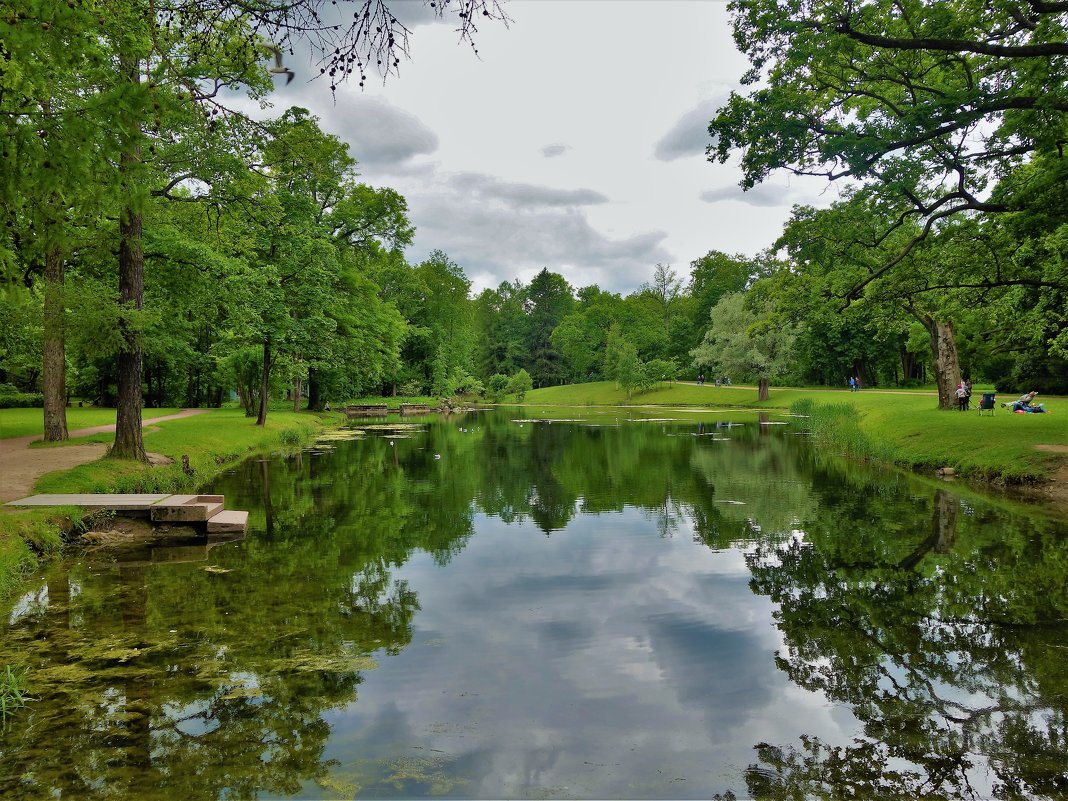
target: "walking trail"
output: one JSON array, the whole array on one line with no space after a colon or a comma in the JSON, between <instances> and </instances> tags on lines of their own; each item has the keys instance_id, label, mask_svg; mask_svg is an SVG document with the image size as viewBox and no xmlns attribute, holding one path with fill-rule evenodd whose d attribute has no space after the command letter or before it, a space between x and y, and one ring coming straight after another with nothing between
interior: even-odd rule
<instances>
[{"instance_id":1,"label":"walking trail","mask_svg":"<svg viewBox=\"0 0 1068 801\"><path fill-rule=\"evenodd\" d=\"M41 439L40 434L0 440L0 504L30 495L37 480L45 474L56 470L69 469L98 459L105 455L108 446L103 443L95 443L44 448L29 448L30 443ZM175 414L143 420L142 428L161 422L209 412L211 409L185 409ZM71 439L115 431L115 423L75 430L68 433Z\"/></svg>"}]
</instances>

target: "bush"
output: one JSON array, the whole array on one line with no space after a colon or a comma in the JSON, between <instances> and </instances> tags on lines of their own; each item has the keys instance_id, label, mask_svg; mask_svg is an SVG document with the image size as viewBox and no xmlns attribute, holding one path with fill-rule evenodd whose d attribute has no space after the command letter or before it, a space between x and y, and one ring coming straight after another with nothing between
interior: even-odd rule
<instances>
[{"instance_id":1,"label":"bush","mask_svg":"<svg viewBox=\"0 0 1068 801\"><path fill-rule=\"evenodd\" d=\"M0 394L0 408L26 408L43 407L44 403L43 393L22 393L16 392Z\"/></svg>"},{"instance_id":2,"label":"bush","mask_svg":"<svg viewBox=\"0 0 1068 801\"><path fill-rule=\"evenodd\" d=\"M515 395L518 401L522 402L526 393L533 388L532 378L525 369L521 369L509 379L505 388L506 394Z\"/></svg>"},{"instance_id":3,"label":"bush","mask_svg":"<svg viewBox=\"0 0 1068 801\"><path fill-rule=\"evenodd\" d=\"M489 399L494 402L498 401L505 393L508 383L508 376L498 373L489 378L486 384L486 394Z\"/></svg>"}]
</instances>

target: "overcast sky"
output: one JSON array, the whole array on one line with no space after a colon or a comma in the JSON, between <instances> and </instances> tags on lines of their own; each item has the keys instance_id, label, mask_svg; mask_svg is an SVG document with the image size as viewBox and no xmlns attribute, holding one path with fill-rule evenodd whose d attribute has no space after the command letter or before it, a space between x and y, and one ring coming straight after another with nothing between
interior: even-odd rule
<instances>
[{"instance_id":1,"label":"overcast sky","mask_svg":"<svg viewBox=\"0 0 1068 801\"><path fill-rule=\"evenodd\" d=\"M725 1L710 0L511 0L505 4L511 25L485 23L477 39L479 57L458 40L454 22L435 22L420 0L394 0L398 15L411 26L411 59L384 85L370 77L363 91L355 84L340 87L334 100L325 81L306 79L319 71L296 57L291 64L298 78L272 95L275 115L291 104L307 107L322 119L322 127L349 143L364 182L394 188L406 196L417 235L406 256L413 265L438 248L461 266L478 291L518 277L527 283L543 266L562 274L576 288L592 284L626 294L651 279L656 263L666 263L686 278L690 262L712 249L751 255L772 244L795 202L825 205L835 196L823 180L778 175L746 194L740 190L738 167L707 162L708 122L748 65L731 40Z\"/></svg>"}]
</instances>

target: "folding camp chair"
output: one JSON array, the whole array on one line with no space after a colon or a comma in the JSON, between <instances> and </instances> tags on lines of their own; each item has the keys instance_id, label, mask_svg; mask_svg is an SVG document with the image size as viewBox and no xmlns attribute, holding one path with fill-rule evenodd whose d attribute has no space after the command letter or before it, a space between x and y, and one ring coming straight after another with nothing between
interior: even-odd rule
<instances>
[{"instance_id":1,"label":"folding camp chair","mask_svg":"<svg viewBox=\"0 0 1068 801\"><path fill-rule=\"evenodd\" d=\"M981 416L984 410L988 410L990 415L993 416L995 408L995 393L982 393L982 397L978 409L978 414Z\"/></svg>"}]
</instances>

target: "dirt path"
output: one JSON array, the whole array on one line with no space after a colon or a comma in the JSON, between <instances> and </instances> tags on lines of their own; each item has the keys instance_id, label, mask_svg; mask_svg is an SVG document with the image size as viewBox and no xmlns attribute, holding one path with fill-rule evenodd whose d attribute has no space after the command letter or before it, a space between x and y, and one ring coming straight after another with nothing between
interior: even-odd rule
<instances>
[{"instance_id":1,"label":"dirt path","mask_svg":"<svg viewBox=\"0 0 1068 801\"><path fill-rule=\"evenodd\" d=\"M108 446L102 443L61 446L46 448L29 448L30 443L41 439L40 435L27 436L0 440L0 504L28 496L37 480L44 474L55 470L68 469L96 460L104 455ZM187 409L175 414L143 420L142 428L164 421L182 418L211 411L207 409ZM115 431L115 423L70 431L71 439Z\"/></svg>"}]
</instances>

